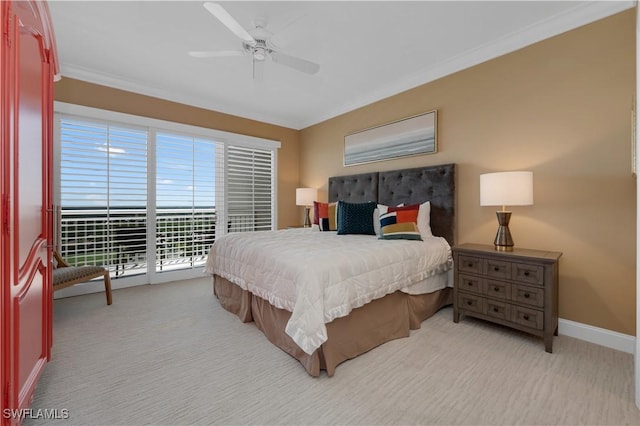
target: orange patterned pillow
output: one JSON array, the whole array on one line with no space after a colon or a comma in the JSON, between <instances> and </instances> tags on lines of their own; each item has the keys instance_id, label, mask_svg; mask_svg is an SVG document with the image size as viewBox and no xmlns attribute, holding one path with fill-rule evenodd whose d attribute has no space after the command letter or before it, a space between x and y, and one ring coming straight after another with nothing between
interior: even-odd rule
<instances>
[{"instance_id":1,"label":"orange patterned pillow","mask_svg":"<svg viewBox=\"0 0 640 426\"><path fill-rule=\"evenodd\" d=\"M319 225L319 229L322 231L334 231L337 229L336 220L336 213L337 203L326 203L314 201L314 216L313 223Z\"/></svg>"}]
</instances>

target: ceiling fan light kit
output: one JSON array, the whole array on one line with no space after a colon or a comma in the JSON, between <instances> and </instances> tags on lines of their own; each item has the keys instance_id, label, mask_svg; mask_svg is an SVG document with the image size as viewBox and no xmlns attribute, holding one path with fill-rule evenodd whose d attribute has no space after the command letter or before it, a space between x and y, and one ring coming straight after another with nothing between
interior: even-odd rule
<instances>
[{"instance_id":1,"label":"ceiling fan light kit","mask_svg":"<svg viewBox=\"0 0 640 426\"><path fill-rule=\"evenodd\" d=\"M252 31L253 35L246 30L219 4L214 2L205 2L204 7L234 34L242 40L242 46L243 50L207 51L192 51L188 54L198 58L239 56L246 53L252 56L254 80L261 75L256 72L256 62L264 62L269 57L273 62L283 65L304 73L312 75L319 71L320 66L313 62L286 54L278 51L278 47L269 40L274 35L266 29L266 20L263 18L257 18L253 20L254 29Z\"/></svg>"},{"instance_id":2,"label":"ceiling fan light kit","mask_svg":"<svg viewBox=\"0 0 640 426\"><path fill-rule=\"evenodd\" d=\"M266 59L267 52L264 49L260 48L258 48L254 51L253 56L254 60L263 61Z\"/></svg>"},{"instance_id":3,"label":"ceiling fan light kit","mask_svg":"<svg viewBox=\"0 0 640 426\"><path fill-rule=\"evenodd\" d=\"M255 60L264 61L267 57L267 56L273 52L273 50L267 46L266 40L256 39L255 42L257 42L253 45L243 42L244 51L252 55Z\"/></svg>"}]
</instances>

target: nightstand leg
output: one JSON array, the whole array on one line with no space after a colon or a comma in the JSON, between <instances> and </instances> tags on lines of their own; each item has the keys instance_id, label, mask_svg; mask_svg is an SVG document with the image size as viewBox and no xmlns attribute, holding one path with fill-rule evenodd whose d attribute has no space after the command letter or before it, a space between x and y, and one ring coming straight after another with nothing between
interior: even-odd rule
<instances>
[{"instance_id":1,"label":"nightstand leg","mask_svg":"<svg viewBox=\"0 0 640 426\"><path fill-rule=\"evenodd\" d=\"M552 353L553 335L549 335L545 334L544 339L545 347L545 351L549 353Z\"/></svg>"},{"instance_id":2,"label":"nightstand leg","mask_svg":"<svg viewBox=\"0 0 640 426\"><path fill-rule=\"evenodd\" d=\"M454 323L458 323L459 321L460 315L457 309L455 308L454 307L453 315L453 319Z\"/></svg>"}]
</instances>

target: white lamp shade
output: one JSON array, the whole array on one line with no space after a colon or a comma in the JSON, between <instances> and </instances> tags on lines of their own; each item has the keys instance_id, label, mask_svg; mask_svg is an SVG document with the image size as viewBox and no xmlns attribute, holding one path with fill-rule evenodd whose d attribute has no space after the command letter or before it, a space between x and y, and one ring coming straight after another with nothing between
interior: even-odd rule
<instances>
[{"instance_id":1,"label":"white lamp shade","mask_svg":"<svg viewBox=\"0 0 640 426\"><path fill-rule=\"evenodd\" d=\"M296 188L296 205L301 206L309 206L313 205L313 203L317 198L317 189L311 188Z\"/></svg>"},{"instance_id":2,"label":"white lamp shade","mask_svg":"<svg viewBox=\"0 0 640 426\"><path fill-rule=\"evenodd\" d=\"M529 171L513 171L511 172L501 172L484 174L480 175L480 206L508 206L533 205L533 174Z\"/></svg>"}]
</instances>

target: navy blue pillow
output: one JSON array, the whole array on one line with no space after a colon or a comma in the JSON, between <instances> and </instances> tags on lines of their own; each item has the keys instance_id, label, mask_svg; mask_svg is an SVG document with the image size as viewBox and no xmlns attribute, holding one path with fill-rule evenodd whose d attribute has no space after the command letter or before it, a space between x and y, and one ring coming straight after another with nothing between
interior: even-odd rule
<instances>
[{"instance_id":1,"label":"navy blue pillow","mask_svg":"<svg viewBox=\"0 0 640 426\"><path fill-rule=\"evenodd\" d=\"M339 200L337 210L337 235L355 234L375 235L373 223L373 213L376 207L376 203L372 201L363 203L350 203Z\"/></svg>"}]
</instances>

